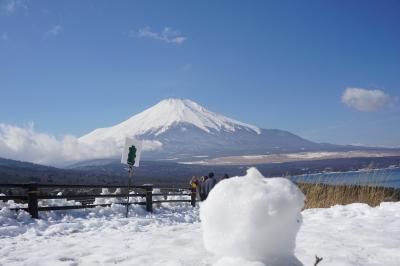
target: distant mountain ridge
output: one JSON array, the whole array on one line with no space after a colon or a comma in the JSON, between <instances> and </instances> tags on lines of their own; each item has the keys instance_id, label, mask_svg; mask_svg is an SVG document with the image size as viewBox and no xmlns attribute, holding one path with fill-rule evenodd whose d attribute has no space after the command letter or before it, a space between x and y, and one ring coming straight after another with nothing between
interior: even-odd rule
<instances>
[{"instance_id":1,"label":"distant mountain ridge","mask_svg":"<svg viewBox=\"0 0 400 266\"><path fill-rule=\"evenodd\" d=\"M256 126L241 122L210 111L198 104L188 99L167 99L117 125L105 128L99 128L81 137L79 141L92 145L105 141L112 141L122 148L126 136L144 140L149 147L144 154L145 159L162 159L175 160L193 158L201 156L215 157L220 156L263 154L270 154L315 151L348 151L358 149L366 150L370 148L317 143L307 140L289 132L277 129L262 129Z\"/></svg>"},{"instance_id":2,"label":"distant mountain ridge","mask_svg":"<svg viewBox=\"0 0 400 266\"><path fill-rule=\"evenodd\" d=\"M67 169L63 169L24 162L0 158L0 184L8 184L36 182L47 184L89 184L93 185L98 184L110 184L114 185L127 183L127 167L120 164L118 159L93 160L82 162L72 165ZM189 165L173 162L149 161L143 161L140 167L136 169L133 179L135 184L151 183L157 185L167 185L165 186L178 185L183 186L188 185L190 179L193 175L198 176L205 175L212 170L218 178L226 173L232 176L243 175L248 167L240 165ZM267 177L319 173L328 170L333 172L363 169L372 165L377 168L383 168L400 164L400 156L395 157L366 158L345 158L277 163L257 165L257 168ZM0 193L5 191L9 188L0 188Z\"/></svg>"}]
</instances>

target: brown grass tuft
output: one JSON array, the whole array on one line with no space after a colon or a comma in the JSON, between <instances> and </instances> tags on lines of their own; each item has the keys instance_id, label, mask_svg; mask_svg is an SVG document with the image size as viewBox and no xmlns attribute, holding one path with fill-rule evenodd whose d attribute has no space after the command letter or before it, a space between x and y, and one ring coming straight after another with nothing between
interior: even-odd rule
<instances>
[{"instance_id":1,"label":"brown grass tuft","mask_svg":"<svg viewBox=\"0 0 400 266\"><path fill-rule=\"evenodd\" d=\"M398 189L375 186L351 185L330 185L318 183L317 184L303 183L297 184L306 196L305 208L327 208L338 204L343 205L353 203L365 203L371 206L376 206L385 201L400 201L400 190Z\"/></svg>"}]
</instances>

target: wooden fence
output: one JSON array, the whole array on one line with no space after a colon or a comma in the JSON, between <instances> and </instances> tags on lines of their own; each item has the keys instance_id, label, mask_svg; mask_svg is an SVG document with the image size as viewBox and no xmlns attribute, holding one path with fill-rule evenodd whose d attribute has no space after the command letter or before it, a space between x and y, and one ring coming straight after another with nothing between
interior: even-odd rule
<instances>
[{"instance_id":1,"label":"wooden fence","mask_svg":"<svg viewBox=\"0 0 400 266\"><path fill-rule=\"evenodd\" d=\"M95 198L128 198L128 193L110 194L83 194L51 195L48 193L41 192L40 189L84 189L119 188L139 190L142 193L129 193L129 197L132 198L145 198L145 201L125 202L118 202L112 204L131 205L144 205L148 212L153 212L153 203L170 203L185 202L190 203L194 208L196 204L196 189L177 187L160 187L160 189L165 190L176 191L173 193L153 193L154 188L153 185L149 184L138 186L105 185L57 185L47 184L29 183L27 184L0 184L0 188L18 188L26 190L25 195L12 195L0 196L0 201L15 200L27 203L27 208L11 208L13 211L24 210L30 213L33 218L38 218L38 212L42 211L63 210L74 209L93 208L99 206L105 207L113 205L111 204L93 204ZM75 200L81 202L83 205L53 206L39 206L39 200L43 199L60 199ZM167 196L187 196L189 199L168 200ZM165 200L153 200L153 196L163 196Z\"/></svg>"}]
</instances>

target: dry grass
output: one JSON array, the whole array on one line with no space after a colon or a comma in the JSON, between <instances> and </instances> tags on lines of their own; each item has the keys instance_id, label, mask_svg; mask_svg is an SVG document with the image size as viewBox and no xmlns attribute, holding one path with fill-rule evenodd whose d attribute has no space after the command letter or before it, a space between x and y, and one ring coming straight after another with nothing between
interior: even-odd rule
<instances>
[{"instance_id":1,"label":"dry grass","mask_svg":"<svg viewBox=\"0 0 400 266\"><path fill-rule=\"evenodd\" d=\"M376 206L385 201L400 201L400 189L387 188L376 186L346 185L330 185L318 183L318 184L301 183L297 184L306 196L305 208L327 208L338 204L343 205L353 203L365 203L371 206Z\"/></svg>"},{"instance_id":2,"label":"dry grass","mask_svg":"<svg viewBox=\"0 0 400 266\"><path fill-rule=\"evenodd\" d=\"M344 205L354 203L365 203L371 206L376 206L385 201L400 201L400 189L379 186L390 177L390 172L375 171L371 170L360 172L358 177L355 178L360 184L346 184L336 185L334 181L341 180L346 180L346 175L328 175L323 179L319 180L314 180L315 183L303 183L301 181L297 184L306 196L305 208L327 208L336 205Z\"/></svg>"}]
</instances>

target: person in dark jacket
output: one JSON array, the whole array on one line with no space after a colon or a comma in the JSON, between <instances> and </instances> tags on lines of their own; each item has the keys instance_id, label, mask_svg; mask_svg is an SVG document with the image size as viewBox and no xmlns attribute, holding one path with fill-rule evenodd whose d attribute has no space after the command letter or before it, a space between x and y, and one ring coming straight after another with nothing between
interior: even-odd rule
<instances>
[{"instance_id":1,"label":"person in dark jacket","mask_svg":"<svg viewBox=\"0 0 400 266\"><path fill-rule=\"evenodd\" d=\"M229 175L227 174L223 174L225 175L221 177L220 180L221 181L225 179L229 179Z\"/></svg>"},{"instance_id":2,"label":"person in dark jacket","mask_svg":"<svg viewBox=\"0 0 400 266\"><path fill-rule=\"evenodd\" d=\"M207 179L202 183L203 200L205 200L208 196L208 195L215 185L216 185L217 181L214 177L214 173L212 172L210 172Z\"/></svg>"}]
</instances>

